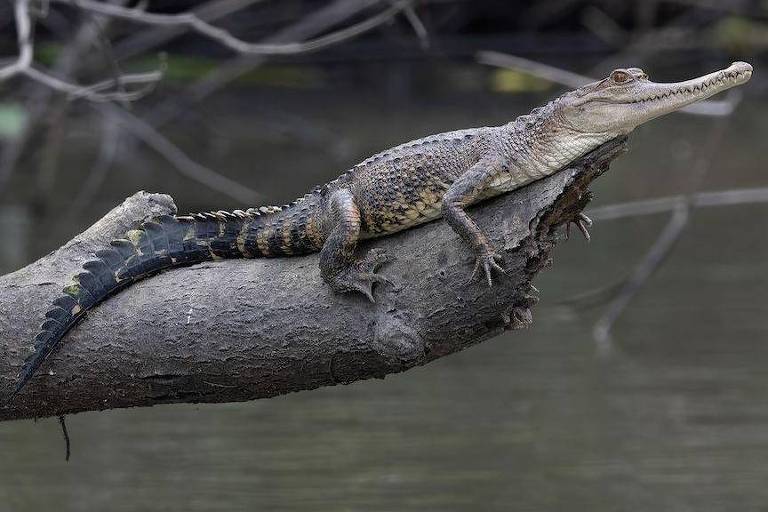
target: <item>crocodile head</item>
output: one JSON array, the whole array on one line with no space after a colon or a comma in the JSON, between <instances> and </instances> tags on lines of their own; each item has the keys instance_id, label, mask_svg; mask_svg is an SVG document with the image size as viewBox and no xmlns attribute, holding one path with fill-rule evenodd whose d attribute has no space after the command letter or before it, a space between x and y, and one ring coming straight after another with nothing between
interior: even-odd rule
<instances>
[{"instance_id":1,"label":"crocodile head","mask_svg":"<svg viewBox=\"0 0 768 512\"><path fill-rule=\"evenodd\" d=\"M676 110L748 81L752 74L752 66L744 62L735 62L725 69L686 81L674 83L656 83L649 80L647 75L639 68L616 69L607 77L566 94L559 99L558 120L574 131L584 134L604 134L612 136L627 134L642 123Z\"/></svg>"}]
</instances>

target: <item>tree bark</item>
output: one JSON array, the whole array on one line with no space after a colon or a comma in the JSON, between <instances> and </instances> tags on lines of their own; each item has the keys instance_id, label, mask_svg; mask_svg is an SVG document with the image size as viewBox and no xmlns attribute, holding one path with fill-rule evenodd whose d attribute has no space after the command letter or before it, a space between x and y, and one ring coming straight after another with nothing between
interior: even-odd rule
<instances>
[{"instance_id":1,"label":"tree bark","mask_svg":"<svg viewBox=\"0 0 768 512\"><path fill-rule=\"evenodd\" d=\"M316 254L298 258L222 261L168 271L131 286L92 310L68 335L21 394L6 403L46 311L68 281L95 252L147 218L177 211L170 196L138 192L67 244L30 265L0 279L0 379L0 420L61 415L84 411L183 402L225 402L250 400L401 372L478 343L506 330L528 326L532 320L530 309L537 301L530 284L536 273L549 265L557 237L556 228L574 218L590 199L586 188L626 147L626 138L610 142L554 175L473 208L471 214L504 256L508 274L490 288L482 280L468 281L475 261L472 252L445 223L439 221L362 244L361 251L380 246L397 258L382 270L396 285L375 288L375 305L358 295L333 295L319 276Z\"/></svg>"}]
</instances>

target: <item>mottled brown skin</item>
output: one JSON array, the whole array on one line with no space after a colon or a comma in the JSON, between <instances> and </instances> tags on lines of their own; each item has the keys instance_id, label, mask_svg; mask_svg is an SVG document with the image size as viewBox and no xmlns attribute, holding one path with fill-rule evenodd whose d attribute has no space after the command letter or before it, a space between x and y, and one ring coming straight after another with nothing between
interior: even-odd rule
<instances>
[{"instance_id":1,"label":"mottled brown skin","mask_svg":"<svg viewBox=\"0 0 768 512\"><path fill-rule=\"evenodd\" d=\"M407 143L371 157L329 183L289 205L176 217L165 216L146 223L96 254L55 302L35 340L35 350L23 366L16 392L20 391L64 336L89 309L131 283L168 268L224 258L284 257L320 251L320 273L335 292L359 292L373 301L372 284L389 282L376 271L389 257L377 249L357 258L355 252L360 239L384 236L442 216L476 255L475 273L482 272L491 286L494 272L503 273L502 258L466 211L467 207L491 196L502 194L553 173L602 144L632 131L637 125L744 82L750 79L753 67L745 63L733 63L729 68L677 84L654 84L641 69L633 68L615 70L606 78L566 94L506 125L442 133ZM577 224L586 233L582 218Z\"/></svg>"}]
</instances>

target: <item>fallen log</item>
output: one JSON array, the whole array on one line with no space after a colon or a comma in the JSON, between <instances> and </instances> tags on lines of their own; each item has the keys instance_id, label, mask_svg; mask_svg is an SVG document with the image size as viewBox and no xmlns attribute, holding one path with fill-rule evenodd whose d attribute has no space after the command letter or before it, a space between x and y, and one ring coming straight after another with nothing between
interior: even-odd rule
<instances>
[{"instance_id":1,"label":"fallen log","mask_svg":"<svg viewBox=\"0 0 768 512\"><path fill-rule=\"evenodd\" d=\"M95 308L67 336L22 393L8 402L22 363L31 350L32 341L51 302L93 253L141 222L160 214L177 213L172 199L166 195L138 192L67 244L30 265L0 278L0 405L0 420L55 416L86 411L181 402L205 403L243 401L399 373L468 347L510 329L524 328L532 322L531 307L538 301L531 281L539 271L550 265L560 226L574 220L589 200L588 186L626 147L626 138L609 142L554 175L472 208L471 214L504 256L508 275L491 288L481 280L469 281L475 256L444 222L439 221L362 244L360 251L380 246L397 259L382 270L395 284L375 288L375 305L358 295L334 296L319 276L316 255L294 258L221 261L168 271L135 284Z\"/></svg>"}]
</instances>

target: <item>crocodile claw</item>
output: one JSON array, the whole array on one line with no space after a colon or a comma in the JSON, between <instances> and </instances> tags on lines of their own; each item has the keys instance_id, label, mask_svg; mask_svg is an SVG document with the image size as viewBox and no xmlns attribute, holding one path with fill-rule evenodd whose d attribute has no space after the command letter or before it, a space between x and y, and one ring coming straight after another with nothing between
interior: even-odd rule
<instances>
[{"instance_id":1,"label":"crocodile claw","mask_svg":"<svg viewBox=\"0 0 768 512\"><path fill-rule=\"evenodd\" d=\"M482 268L485 274L489 287L493 287L493 277L492 275L494 270L504 275L508 275L505 270L499 263L503 263L503 257L494 251L483 252L483 253L477 257L470 281L474 280L479 273L480 269Z\"/></svg>"},{"instance_id":2,"label":"crocodile claw","mask_svg":"<svg viewBox=\"0 0 768 512\"><path fill-rule=\"evenodd\" d=\"M567 222L566 227L566 240L568 240L570 236L570 228L571 224L575 224L584 237L588 243L591 239L588 229L588 227L591 227L593 223L591 219L583 213L580 212L572 219Z\"/></svg>"},{"instance_id":3,"label":"crocodile claw","mask_svg":"<svg viewBox=\"0 0 768 512\"><path fill-rule=\"evenodd\" d=\"M393 287L394 285L392 281L385 277L375 273L356 272L352 274L349 285L351 289L350 291L358 291L367 297L371 303L375 303L375 299L372 292L373 284L376 283L381 283Z\"/></svg>"},{"instance_id":4,"label":"crocodile claw","mask_svg":"<svg viewBox=\"0 0 768 512\"><path fill-rule=\"evenodd\" d=\"M379 283L394 286L391 280L375 272L382 266L382 265L395 259L388 255L384 250L375 248L371 250L360 260L353 265L343 273L335 278L332 287L339 292L358 292L366 296L370 301L375 303L375 299L372 291L374 283Z\"/></svg>"}]
</instances>

